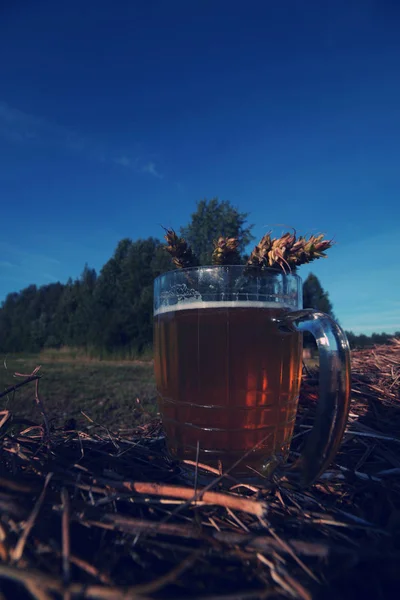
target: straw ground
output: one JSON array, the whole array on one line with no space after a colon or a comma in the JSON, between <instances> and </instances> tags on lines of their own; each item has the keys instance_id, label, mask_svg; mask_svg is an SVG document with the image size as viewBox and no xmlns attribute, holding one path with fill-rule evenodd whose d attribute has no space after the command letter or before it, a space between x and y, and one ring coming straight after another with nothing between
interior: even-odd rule
<instances>
[{"instance_id":1,"label":"straw ground","mask_svg":"<svg viewBox=\"0 0 400 600\"><path fill-rule=\"evenodd\" d=\"M293 489L282 480L263 481L259 486L247 486L227 475L214 477L207 489L186 487L180 479L178 467L167 459L158 417L142 415L135 431L120 431L107 412L78 421L52 422L52 411L61 401L65 390L77 399L83 383L68 388L71 371L64 374L55 399L33 369L21 373L32 376L27 384L8 394L8 403L0 416L0 587L2 598L35 598L39 600L85 598L111 599L188 598L209 600L273 598L329 599L362 597L392 598L399 587L400 533L400 340L389 346L353 353L352 406L347 431L339 453L325 474L308 490ZM317 373L310 373L304 381L292 453L294 458L312 424L317 397ZM19 418L17 399L30 388L34 407L29 424ZM104 396L108 384L95 370L92 395ZM151 399L151 381L140 378ZM132 390L131 407L135 405L137 393ZM119 391L122 399L124 383L120 380ZM133 421L132 407L125 420ZM43 364L43 374L54 368ZM132 375L140 365L132 365Z\"/></svg>"}]
</instances>

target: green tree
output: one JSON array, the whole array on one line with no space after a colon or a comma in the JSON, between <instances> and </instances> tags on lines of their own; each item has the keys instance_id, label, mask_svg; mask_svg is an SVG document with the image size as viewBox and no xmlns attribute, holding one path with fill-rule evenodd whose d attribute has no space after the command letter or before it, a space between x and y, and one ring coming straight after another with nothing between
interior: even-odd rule
<instances>
[{"instance_id":1,"label":"green tree","mask_svg":"<svg viewBox=\"0 0 400 600\"><path fill-rule=\"evenodd\" d=\"M135 240L135 242L129 239L120 240L112 258L104 265L98 277L93 295L93 301L92 324L90 336L91 344L99 351L105 351L109 353L116 351L126 356L142 352L151 346L152 342L153 302L153 283L156 276L172 268L171 262L160 241L153 238Z\"/></svg>"},{"instance_id":2,"label":"green tree","mask_svg":"<svg viewBox=\"0 0 400 600\"><path fill-rule=\"evenodd\" d=\"M247 225L247 218L250 213L240 212L228 201L220 201L217 197L208 201L204 199L198 202L196 211L192 214L189 224L181 228L180 233L186 240L199 260L201 265L206 265L211 263L211 257L213 249L213 241L221 236L238 238L239 242L238 249L243 258L246 247L255 237L250 233L254 225Z\"/></svg>"},{"instance_id":3,"label":"green tree","mask_svg":"<svg viewBox=\"0 0 400 600\"><path fill-rule=\"evenodd\" d=\"M87 348L89 341L89 337L92 320L93 302L93 295L97 279L97 275L95 269L90 269L86 263L84 269L79 279L74 282L73 287L73 294L75 298L75 308L70 318L70 343L74 346Z\"/></svg>"},{"instance_id":4,"label":"green tree","mask_svg":"<svg viewBox=\"0 0 400 600\"><path fill-rule=\"evenodd\" d=\"M318 278L314 274L310 273L303 284L303 304L304 308L312 308L327 314L333 318L335 318L332 305L329 298L329 294L323 289Z\"/></svg>"},{"instance_id":5,"label":"green tree","mask_svg":"<svg viewBox=\"0 0 400 600\"><path fill-rule=\"evenodd\" d=\"M112 349L124 344L125 339L123 333L120 334L118 325L121 318L120 309L121 299L119 291L119 282L121 274L122 263L125 258L132 244L131 240L127 238L120 241L113 255L105 264L100 271L93 294L93 315L91 323L89 339L91 345L95 347L97 351L105 350L109 353Z\"/></svg>"},{"instance_id":6,"label":"green tree","mask_svg":"<svg viewBox=\"0 0 400 600\"><path fill-rule=\"evenodd\" d=\"M8 352L33 352L41 349L53 327L53 321L58 309L59 300L62 295L64 286L58 283L38 287L31 285L17 293L9 294L0 307L0 350Z\"/></svg>"},{"instance_id":7,"label":"green tree","mask_svg":"<svg viewBox=\"0 0 400 600\"><path fill-rule=\"evenodd\" d=\"M393 334L388 334L384 332L380 333L373 333L368 336L365 334L358 334L358 335L351 331L347 331L345 332L351 348L354 349L358 349L371 347L376 344L390 344L394 338L400 338L400 332L396 332Z\"/></svg>"},{"instance_id":8,"label":"green tree","mask_svg":"<svg viewBox=\"0 0 400 600\"><path fill-rule=\"evenodd\" d=\"M51 330L48 335L57 341L56 345L76 345L74 337L74 329L73 324L78 307L79 299L78 281L74 281L70 277L65 285L64 285L62 294L59 301L56 313L53 320Z\"/></svg>"}]
</instances>

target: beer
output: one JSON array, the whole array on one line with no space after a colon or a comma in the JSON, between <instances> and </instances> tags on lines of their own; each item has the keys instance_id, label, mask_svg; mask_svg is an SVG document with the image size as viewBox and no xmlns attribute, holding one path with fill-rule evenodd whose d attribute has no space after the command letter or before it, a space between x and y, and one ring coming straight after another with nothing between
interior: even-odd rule
<instances>
[{"instance_id":1,"label":"beer","mask_svg":"<svg viewBox=\"0 0 400 600\"><path fill-rule=\"evenodd\" d=\"M164 306L154 314L154 349L155 371L159 405L170 453L179 460L195 460L199 447L199 462L218 468L220 462L224 471L249 452L233 472L237 476L251 476L251 468L261 473L267 473L270 465L277 457L286 460L292 435L297 407L302 365L302 334L297 332L279 330L278 322L288 310L277 303L247 302L199 302L179 303L171 307Z\"/></svg>"}]
</instances>

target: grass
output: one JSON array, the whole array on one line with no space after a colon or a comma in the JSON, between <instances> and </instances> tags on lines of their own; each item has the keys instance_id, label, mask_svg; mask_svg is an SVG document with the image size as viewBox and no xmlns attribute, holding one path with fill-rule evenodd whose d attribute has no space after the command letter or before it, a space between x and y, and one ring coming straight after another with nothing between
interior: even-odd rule
<instances>
[{"instance_id":1,"label":"grass","mask_svg":"<svg viewBox=\"0 0 400 600\"><path fill-rule=\"evenodd\" d=\"M107 361L115 363L117 361L137 361L135 360L150 362L153 356L151 348L145 349L140 354L133 350L124 350L109 352L104 350L100 351L94 348L86 348L67 346L63 346L57 349L53 348L44 349L40 352L40 356L43 359L55 361L76 360L89 361Z\"/></svg>"},{"instance_id":2,"label":"grass","mask_svg":"<svg viewBox=\"0 0 400 600\"><path fill-rule=\"evenodd\" d=\"M112 429L131 429L157 414L156 393L152 361L103 361L81 357L74 358L66 354L54 356L46 353L40 355L18 356L8 356L4 366L0 365L0 391L23 380L13 376L15 372L29 374L40 364L39 394L45 406L48 417L57 426L62 426L67 419L74 418L79 424L83 420L88 424L86 418L82 415L82 411L95 421ZM35 383L33 382L0 399L0 410L8 409L19 416L37 422L41 421L40 411L35 401Z\"/></svg>"},{"instance_id":3,"label":"grass","mask_svg":"<svg viewBox=\"0 0 400 600\"><path fill-rule=\"evenodd\" d=\"M60 351L45 351L39 354L8 356L3 365L0 365L0 393L5 389L23 380L23 377L13 377L16 372L28 375L40 364L39 395L43 402L48 416L55 426L60 426L73 417L77 423L89 424L82 412L94 421L111 429L122 429L126 431L149 420L157 414L156 392L152 360L100 360L86 355L73 349L64 349ZM0 399L0 410L7 409L20 417L41 423L41 415L35 400L35 383L32 382ZM318 360L311 358L304 361L309 369L315 368L318 364Z\"/></svg>"}]
</instances>

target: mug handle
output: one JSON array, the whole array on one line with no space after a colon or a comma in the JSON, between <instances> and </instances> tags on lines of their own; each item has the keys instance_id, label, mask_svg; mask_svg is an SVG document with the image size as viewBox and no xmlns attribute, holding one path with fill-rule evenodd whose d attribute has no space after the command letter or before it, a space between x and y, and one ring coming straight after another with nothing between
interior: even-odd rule
<instances>
[{"instance_id":1,"label":"mug handle","mask_svg":"<svg viewBox=\"0 0 400 600\"><path fill-rule=\"evenodd\" d=\"M350 406L351 373L349 344L345 333L339 325L330 317L326 314L313 309L304 309L287 313L281 322L280 329L288 331L308 332L312 334L317 344L319 355L319 400L317 405L314 425L307 438L301 455L293 464L283 469L288 481L303 487L311 485L324 471L332 461L338 450L343 437L348 417Z\"/></svg>"}]
</instances>

